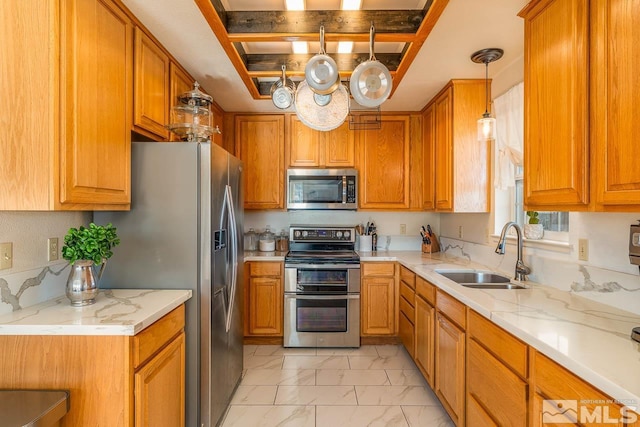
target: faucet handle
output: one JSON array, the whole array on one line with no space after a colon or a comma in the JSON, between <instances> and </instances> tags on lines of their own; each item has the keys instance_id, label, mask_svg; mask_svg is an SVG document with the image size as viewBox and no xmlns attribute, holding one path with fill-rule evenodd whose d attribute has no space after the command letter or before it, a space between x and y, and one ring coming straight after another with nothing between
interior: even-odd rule
<instances>
[{"instance_id":1,"label":"faucet handle","mask_svg":"<svg viewBox=\"0 0 640 427\"><path fill-rule=\"evenodd\" d=\"M531 272L531 268L526 265L520 260L518 260L516 264L516 269L515 267L516 273L516 280L526 280L526 275L529 275Z\"/></svg>"}]
</instances>

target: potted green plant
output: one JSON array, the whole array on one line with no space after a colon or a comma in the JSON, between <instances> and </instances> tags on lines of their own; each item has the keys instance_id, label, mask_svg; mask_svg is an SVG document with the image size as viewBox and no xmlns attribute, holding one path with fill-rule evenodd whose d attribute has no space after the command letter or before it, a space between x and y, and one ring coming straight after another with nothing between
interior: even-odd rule
<instances>
[{"instance_id":1,"label":"potted green plant","mask_svg":"<svg viewBox=\"0 0 640 427\"><path fill-rule=\"evenodd\" d=\"M64 245L62 249L62 257L72 265L66 288L66 294L73 306L81 306L93 304L98 291L98 283L106 265L106 261L113 255L112 248L120 243L116 230L110 223L104 226L91 223L88 227L70 228L64 239ZM99 272L95 271L97 265L101 265Z\"/></svg>"},{"instance_id":2,"label":"potted green plant","mask_svg":"<svg viewBox=\"0 0 640 427\"><path fill-rule=\"evenodd\" d=\"M539 213L535 211L526 211L526 215L528 216L528 223L524 225L524 234L527 239L537 240L542 239L544 232L543 226L540 222L539 217Z\"/></svg>"}]
</instances>

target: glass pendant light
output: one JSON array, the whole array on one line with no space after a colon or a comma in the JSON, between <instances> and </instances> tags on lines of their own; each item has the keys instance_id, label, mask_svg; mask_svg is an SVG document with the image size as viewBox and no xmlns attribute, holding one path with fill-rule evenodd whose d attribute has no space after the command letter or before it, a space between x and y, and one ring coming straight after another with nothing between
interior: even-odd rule
<instances>
[{"instance_id":1,"label":"glass pendant light","mask_svg":"<svg viewBox=\"0 0 640 427\"><path fill-rule=\"evenodd\" d=\"M478 118L477 127L478 141L482 142L495 139L496 135L496 119L492 117L489 111L489 92L488 69L488 64L499 59L503 56L504 50L497 48L488 48L474 52L471 56L471 60L476 63L485 63L485 112L479 120Z\"/></svg>"}]
</instances>

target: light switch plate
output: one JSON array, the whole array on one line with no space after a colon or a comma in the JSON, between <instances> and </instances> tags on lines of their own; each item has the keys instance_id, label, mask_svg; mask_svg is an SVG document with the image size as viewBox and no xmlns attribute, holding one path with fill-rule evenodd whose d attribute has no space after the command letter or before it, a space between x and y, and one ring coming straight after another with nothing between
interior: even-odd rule
<instances>
[{"instance_id":1,"label":"light switch plate","mask_svg":"<svg viewBox=\"0 0 640 427\"><path fill-rule=\"evenodd\" d=\"M12 242L6 243L0 243L0 270L12 268L12 262L13 258L12 251Z\"/></svg>"}]
</instances>

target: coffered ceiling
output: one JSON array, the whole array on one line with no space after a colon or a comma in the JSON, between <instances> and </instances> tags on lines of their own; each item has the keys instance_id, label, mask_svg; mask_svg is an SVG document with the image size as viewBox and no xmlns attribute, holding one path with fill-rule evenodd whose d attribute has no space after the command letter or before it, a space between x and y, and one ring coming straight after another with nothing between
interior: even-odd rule
<instances>
[{"instance_id":1,"label":"coffered ceiling","mask_svg":"<svg viewBox=\"0 0 640 427\"><path fill-rule=\"evenodd\" d=\"M326 52L336 60L342 81L347 81L355 68L361 63L370 59L370 29L373 24L375 31L374 56L389 69L396 88L400 82L446 6L449 0L405 0L389 1L363 0L361 10L341 10L341 0L305 0L305 11L287 11L283 0L254 1L240 0L195 0L196 3L254 99L269 98L271 85L282 74L281 67L285 64L288 76L303 79L305 66L315 53L320 52L319 32L321 25L325 31ZM303 42L309 49L307 54L293 53L292 42ZM338 53L338 42L353 42L353 50L349 53Z\"/></svg>"},{"instance_id":2,"label":"coffered ceiling","mask_svg":"<svg viewBox=\"0 0 640 427\"><path fill-rule=\"evenodd\" d=\"M402 59L392 71L394 82L394 93L381 106L382 111L419 111L451 78L484 78L484 65L471 62L470 55L477 50L489 47L503 48L505 52L502 59L491 64L488 71L491 78L512 72L512 65L521 63L523 52L523 21L516 14L527 4L528 0L449 0L421 46L414 42L415 54L410 64L403 68ZM201 10L201 3L209 3L208 8L216 13L211 0L121 0L171 53L214 98L215 102L228 112L280 112L267 97L257 97L250 87L258 88L254 81L266 82L280 72L280 63L275 71L246 70L247 77L238 68L238 53L228 52L229 44L219 39L210 24L211 17ZM278 55L282 58L292 54L287 36L267 31L233 33L224 28L234 43L239 44L247 55ZM404 54L407 58L407 38L417 37L415 27L412 33L384 33L385 24L376 17L375 55L380 60ZM423 14L418 28L426 22L423 10L432 10L438 3L427 0L363 0L363 11L401 11L407 15ZM285 10L284 0L217 0L225 11L243 13L255 12L260 9L272 17ZM309 56L319 51L319 22L304 30L289 31L309 42ZM366 26L362 22L354 47L354 57L368 56L368 29L370 22L366 21ZM306 0L307 9L314 11L338 11L341 0ZM334 44L342 37L355 37L355 34L339 35L340 31L327 31L327 52L336 59ZM348 79L351 65L339 67L344 70L343 79ZM300 68L295 73L291 65L294 80L303 78ZM276 38L265 41L258 38L266 35ZM389 34L399 34L399 40L393 40ZM270 21L262 17L263 24Z\"/></svg>"}]
</instances>

